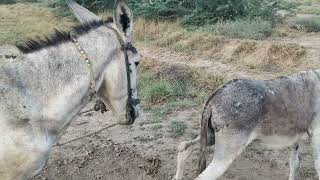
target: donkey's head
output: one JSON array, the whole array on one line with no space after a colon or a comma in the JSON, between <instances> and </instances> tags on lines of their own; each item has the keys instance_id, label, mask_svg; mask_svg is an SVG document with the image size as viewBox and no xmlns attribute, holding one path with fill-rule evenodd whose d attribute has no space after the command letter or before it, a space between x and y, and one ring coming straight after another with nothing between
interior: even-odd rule
<instances>
[{"instance_id":1,"label":"donkey's head","mask_svg":"<svg viewBox=\"0 0 320 180\"><path fill-rule=\"evenodd\" d=\"M100 31L101 35L110 36L117 39L116 45L106 46L111 48L105 50L107 51L112 50L111 56L104 56L107 60L108 64L103 71L102 76L103 76L102 83L99 87L98 92L99 95L114 113L121 118L126 118L128 124L133 124L135 120L139 115L139 103L137 91L137 66L140 60L140 56L137 51L132 45L133 20L133 16L132 12L123 0L116 0L114 8L113 23L106 23L102 30ZM81 23L86 24L95 21L101 21L101 19L93 13L71 0L67 0L67 3L72 12ZM109 42L104 42L107 44L112 43L111 39Z\"/></svg>"}]
</instances>

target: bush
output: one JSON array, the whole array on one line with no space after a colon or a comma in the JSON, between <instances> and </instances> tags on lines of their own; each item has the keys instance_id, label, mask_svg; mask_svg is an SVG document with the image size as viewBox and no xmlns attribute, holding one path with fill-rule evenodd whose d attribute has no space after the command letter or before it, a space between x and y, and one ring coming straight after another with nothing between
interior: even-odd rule
<instances>
[{"instance_id":1,"label":"bush","mask_svg":"<svg viewBox=\"0 0 320 180\"><path fill-rule=\"evenodd\" d=\"M202 28L206 31L211 31L219 35L222 35L235 38L254 39L259 40L264 39L270 36L272 32L272 24L270 21L259 19L261 18L257 18L255 19L240 19L233 21L229 21L217 23L216 25L208 26L204 28Z\"/></svg>"},{"instance_id":2,"label":"bush","mask_svg":"<svg viewBox=\"0 0 320 180\"><path fill-rule=\"evenodd\" d=\"M282 8L288 9L293 8L289 4L282 0L206 0L196 0L198 1L190 0L139 0L129 0L129 4L134 12L135 16L139 16L147 19L158 20L174 20L181 19L182 24L189 26L201 26L207 24L213 24L219 21L234 20L241 18L253 18L260 17L264 19L271 19L273 12L277 9ZM80 4L93 11L105 10L113 7L114 0L75 0ZM47 0L50 7L66 7L64 0Z\"/></svg>"},{"instance_id":3,"label":"bush","mask_svg":"<svg viewBox=\"0 0 320 180\"><path fill-rule=\"evenodd\" d=\"M27 2L28 3L32 3L39 2L39 0L0 0L0 4L12 4L20 2L25 2L23 3Z\"/></svg>"},{"instance_id":4,"label":"bush","mask_svg":"<svg viewBox=\"0 0 320 180\"><path fill-rule=\"evenodd\" d=\"M182 1L178 0L155 0L151 3L147 1L132 0L130 4L136 14L145 18L150 19L167 20L181 18L183 24L190 26L199 26L207 24L212 24L217 22L220 20L235 20L239 18L250 18L261 17L265 19L270 19L273 13L276 9L281 7L281 1L275 0L234 0L230 1L220 0L186 0Z\"/></svg>"},{"instance_id":5,"label":"bush","mask_svg":"<svg viewBox=\"0 0 320 180\"><path fill-rule=\"evenodd\" d=\"M16 3L16 0L1 0L0 3L1 4L12 4Z\"/></svg>"},{"instance_id":6,"label":"bush","mask_svg":"<svg viewBox=\"0 0 320 180\"><path fill-rule=\"evenodd\" d=\"M307 32L320 32L320 17L318 16L314 16L310 17L300 17L294 18L289 21L289 26L294 29L301 30L305 30Z\"/></svg>"}]
</instances>

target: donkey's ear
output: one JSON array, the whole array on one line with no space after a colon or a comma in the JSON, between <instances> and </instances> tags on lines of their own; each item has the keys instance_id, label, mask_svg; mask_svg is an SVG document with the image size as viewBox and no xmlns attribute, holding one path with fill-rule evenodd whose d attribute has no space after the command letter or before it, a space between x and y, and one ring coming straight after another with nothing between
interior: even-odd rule
<instances>
[{"instance_id":1,"label":"donkey's ear","mask_svg":"<svg viewBox=\"0 0 320 180\"><path fill-rule=\"evenodd\" d=\"M116 0L114 7L114 21L118 30L125 36L126 40L124 41L129 42L133 41L132 40L133 24L133 14L131 10L127 5L124 0Z\"/></svg>"},{"instance_id":2,"label":"donkey's ear","mask_svg":"<svg viewBox=\"0 0 320 180\"><path fill-rule=\"evenodd\" d=\"M81 23L84 24L94 21L101 21L101 18L100 18L93 13L91 12L87 9L81 6L72 0L66 0L66 2L68 6L72 12Z\"/></svg>"}]
</instances>

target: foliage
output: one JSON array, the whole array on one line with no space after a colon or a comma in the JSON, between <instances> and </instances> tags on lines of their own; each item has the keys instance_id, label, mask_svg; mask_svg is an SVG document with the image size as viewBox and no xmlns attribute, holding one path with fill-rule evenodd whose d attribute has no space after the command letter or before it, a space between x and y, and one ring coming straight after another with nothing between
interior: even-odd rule
<instances>
[{"instance_id":1,"label":"foliage","mask_svg":"<svg viewBox=\"0 0 320 180\"><path fill-rule=\"evenodd\" d=\"M20 2L25 3L33 3L40 2L40 0L0 0L0 4L12 4Z\"/></svg>"},{"instance_id":2,"label":"foliage","mask_svg":"<svg viewBox=\"0 0 320 180\"><path fill-rule=\"evenodd\" d=\"M130 4L134 11L138 15L148 19L167 20L175 19L180 18L183 24L191 26L199 26L207 24L212 24L221 20L235 20L239 18L251 18L260 17L266 19L270 19L273 12L277 9L282 7L282 1L276 0L262 0L260 1L254 0L199 0L195 1L191 0L158 0L150 1L132 0Z\"/></svg>"},{"instance_id":3,"label":"foliage","mask_svg":"<svg viewBox=\"0 0 320 180\"><path fill-rule=\"evenodd\" d=\"M1 0L0 3L1 4L12 4L16 3L16 0Z\"/></svg>"},{"instance_id":4,"label":"foliage","mask_svg":"<svg viewBox=\"0 0 320 180\"><path fill-rule=\"evenodd\" d=\"M235 38L254 39L259 40L264 39L270 36L272 32L272 26L271 21L264 20L260 18L255 18L257 19L238 19L234 21L230 21L222 22L210 26L204 27L204 31L209 31L214 32L219 35L222 35Z\"/></svg>"},{"instance_id":5,"label":"foliage","mask_svg":"<svg viewBox=\"0 0 320 180\"><path fill-rule=\"evenodd\" d=\"M294 3L288 3L282 0L195 0L143 0L128 0L128 2L135 15L143 18L155 20L175 20L179 19L184 25L191 26L201 26L207 24L213 24L219 21L232 20L247 18L251 18L260 17L264 19L270 19L273 12L277 9L292 9ZM75 0L80 4L93 11L103 11L112 8L115 0ZM65 0L45 0L50 7L62 7L66 9ZM3 0L6 1L17 1L15 0Z\"/></svg>"}]
</instances>

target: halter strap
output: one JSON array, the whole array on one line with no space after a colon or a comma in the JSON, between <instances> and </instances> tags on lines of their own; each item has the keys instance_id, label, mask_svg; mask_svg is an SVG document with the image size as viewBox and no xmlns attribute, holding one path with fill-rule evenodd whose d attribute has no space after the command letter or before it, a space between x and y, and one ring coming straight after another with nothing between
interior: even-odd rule
<instances>
[{"instance_id":1,"label":"halter strap","mask_svg":"<svg viewBox=\"0 0 320 180\"><path fill-rule=\"evenodd\" d=\"M94 79L94 75L92 67L92 64L86 53L80 45L78 41L72 33L71 35L70 34L71 38L72 41L75 45L77 49L81 55L81 60L85 61L90 71L90 78L91 76L90 84L90 88L94 94L95 92L96 94L95 88L96 84Z\"/></svg>"}]
</instances>

